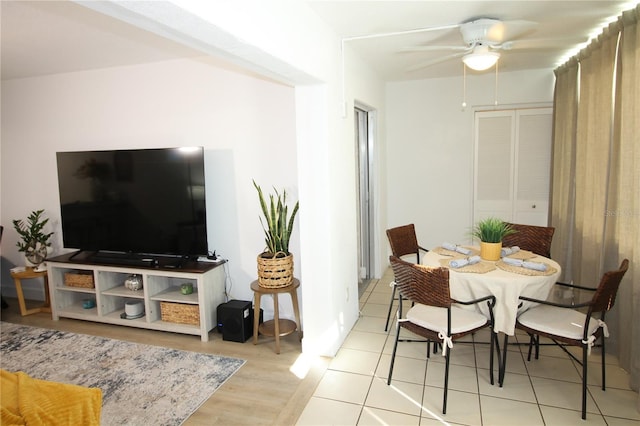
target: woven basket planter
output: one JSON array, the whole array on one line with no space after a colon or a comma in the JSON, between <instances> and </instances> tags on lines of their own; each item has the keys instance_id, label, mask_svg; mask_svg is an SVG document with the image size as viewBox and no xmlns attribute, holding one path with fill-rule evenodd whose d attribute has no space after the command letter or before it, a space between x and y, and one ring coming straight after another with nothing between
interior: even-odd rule
<instances>
[{"instance_id":1,"label":"woven basket planter","mask_svg":"<svg viewBox=\"0 0 640 426\"><path fill-rule=\"evenodd\" d=\"M293 255L291 254L280 257L273 256L269 258L270 253L268 254L263 253L257 256L258 282L261 287L270 288L278 288L285 287L291 284L293 280Z\"/></svg>"}]
</instances>

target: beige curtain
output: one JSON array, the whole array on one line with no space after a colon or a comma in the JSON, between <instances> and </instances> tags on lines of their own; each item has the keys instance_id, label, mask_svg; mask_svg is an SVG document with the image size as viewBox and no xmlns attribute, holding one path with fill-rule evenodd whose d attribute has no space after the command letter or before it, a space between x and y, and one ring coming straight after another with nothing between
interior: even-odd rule
<instances>
[{"instance_id":1,"label":"beige curtain","mask_svg":"<svg viewBox=\"0 0 640 426\"><path fill-rule=\"evenodd\" d=\"M603 242L606 218L611 140L611 135L613 128L613 92L614 70L618 32L613 25L579 55L580 69L580 95L578 109L576 137L575 208L572 250L572 277L575 281L587 284L586 280L593 281L593 277L600 277L603 272Z\"/></svg>"},{"instance_id":2,"label":"beige curtain","mask_svg":"<svg viewBox=\"0 0 640 426\"><path fill-rule=\"evenodd\" d=\"M574 217L575 200L574 195L575 173L576 128L578 99L578 61L574 58L555 71L556 79L554 95L554 107L552 176L553 188L551 195L551 212L550 223L554 225ZM553 253L553 258L563 266L563 274L562 281L568 282L572 281L571 262L573 226L557 226L552 243L551 253Z\"/></svg>"},{"instance_id":3,"label":"beige curtain","mask_svg":"<svg viewBox=\"0 0 640 426\"><path fill-rule=\"evenodd\" d=\"M606 349L618 355L622 367L631 374L631 387L637 391L640 379L640 217L640 83L640 37L637 25L640 10L640 6L625 13L574 59L556 71L557 81L554 102L554 151L551 224L557 228L551 251L563 267L563 279L594 287L604 272L618 267L623 258L629 258L631 265L620 287L616 304L607 318L611 333ZM589 296L578 294L575 298L581 300Z\"/></svg>"},{"instance_id":4,"label":"beige curtain","mask_svg":"<svg viewBox=\"0 0 640 426\"><path fill-rule=\"evenodd\" d=\"M631 387L637 391L640 387L640 29L637 24L640 19L640 5L634 9L623 14L620 22L622 29L619 53L616 99L616 116L613 143L615 156L612 160L612 174L617 178L611 181L608 222L606 235L610 236L606 243L607 258L605 262L610 265L622 258L629 258L631 265L619 290L615 311L607 321L619 331L612 340L619 356L621 366L631 373L632 380Z\"/></svg>"}]
</instances>

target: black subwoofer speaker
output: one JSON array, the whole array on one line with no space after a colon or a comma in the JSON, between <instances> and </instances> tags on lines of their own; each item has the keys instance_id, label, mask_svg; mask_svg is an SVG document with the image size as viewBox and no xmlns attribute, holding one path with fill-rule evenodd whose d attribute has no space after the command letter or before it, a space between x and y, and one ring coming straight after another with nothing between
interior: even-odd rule
<instances>
[{"instance_id":1,"label":"black subwoofer speaker","mask_svg":"<svg viewBox=\"0 0 640 426\"><path fill-rule=\"evenodd\" d=\"M244 342L250 338L253 334L253 328L254 314L252 302L248 301L232 300L219 305L217 309L217 316L218 330L222 332L223 340L227 341ZM260 322L262 322L262 309L260 315Z\"/></svg>"}]
</instances>

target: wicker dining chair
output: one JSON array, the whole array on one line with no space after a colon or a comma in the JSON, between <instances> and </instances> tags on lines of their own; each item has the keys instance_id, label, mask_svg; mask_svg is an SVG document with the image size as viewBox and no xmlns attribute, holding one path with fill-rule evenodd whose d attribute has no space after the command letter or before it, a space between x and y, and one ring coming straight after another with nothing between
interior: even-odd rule
<instances>
[{"instance_id":1,"label":"wicker dining chair","mask_svg":"<svg viewBox=\"0 0 640 426\"><path fill-rule=\"evenodd\" d=\"M530 337L528 361L531 360L532 346L535 346L535 359L539 357L539 336L547 337L564 348L561 344L582 347L582 360L578 360L573 354L566 350L569 355L582 365L582 420L586 419L587 369L588 364L587 359L593 344L602 337L601 351L602 390L605 391L605 341L603 337L608 337L608 330L604 321L606 312L613 307L620 283L628 268L629 260L624 258L617 270L605 272L597 289L569 284L559 283L555 285L594 292L592 299L588 302L575 304L563 304L521 296L520 300L534 302L540 304L518 315L515 327L528 333ZM586 314L575 310L577 308L587 308Z\"/></svg>"},{"instance_id":2,"label":"wicker dining chair","mask_svg":"<svg viewBox=\"0 0 640 426\"><path fill-rule=\"evenodd\" d=\"M521 249L530 251L536 254L549 258L551 257L550 253L552 240L555 231L555 227L546 227L520 224L510 223L506 223L517 232L503 238L502 243L503 247L517 246Z\"/></svg>"},{"instance_id":3,"label":"wicker dining chair","mask_svg":"<svg viewBox=\"0 0 640 426\"><path fill-rule=\"evenodd\" d=\"M414 224L410 224L388 229L386 232L392 252L393 256L407 260L413 261L415 258L415 263L420 263L420 251L428 252L428 250L420 246L418 243ZM386 321L385 326L385 332L388 331L388 326L394 303L397 299L396 294L396 286L394 280L389 284L393 288Z\"/></svg>"},{"instance_id":4,"label":"wicker dining chair","mask_svg":"<svg viewBox=\"0 0 640 426\"><path fill-rule=\"evenodd\" d=\"M434 268L410 263L391 255L390 261L396 280L400 302L396 335L391 358L387 384L391 383L395 360L400 334L402 328L426 339L441 342L445 364L443 407L442 412L446 415L450 359L450 355L453 348L453 342L467 335L486 327L491 330L490 349L490 383L494 384L493 366L496 337L493 331L493 309L496 298L492 295L469 301L458 301L450 297L449 272L448 268ZM476 310L465 309L455 304L469 305L478 304L486 301L489 308L490 320ZM413 306L403 315L403 299L414 302Z\"/></svg>"}]
</instances>

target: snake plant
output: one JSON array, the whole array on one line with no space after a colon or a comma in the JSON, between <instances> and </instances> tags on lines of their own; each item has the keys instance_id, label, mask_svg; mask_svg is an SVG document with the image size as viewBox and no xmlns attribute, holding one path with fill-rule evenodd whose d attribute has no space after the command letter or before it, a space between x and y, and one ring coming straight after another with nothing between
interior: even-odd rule
<instances>
[{"instance_id":1,"label":"snake plant","mask_svg":"<svg viewBox=\"0 0 640 426\"><path fill-rule=\"evenodd\" d=\"M261 208L264 218L260 218L265 234L265 241L266 245L265 252L269 252L272 256L282 252L289 256L289 243L294 224L295 217L299 208L299 202L296 202L289 218L289 209L287 205L287 196L286 189L281 192L274 188L275 194L269 194L269 202L268 205L260 186L253 181L254 186L257 190Z\"/></svg>"}]
</instances>

